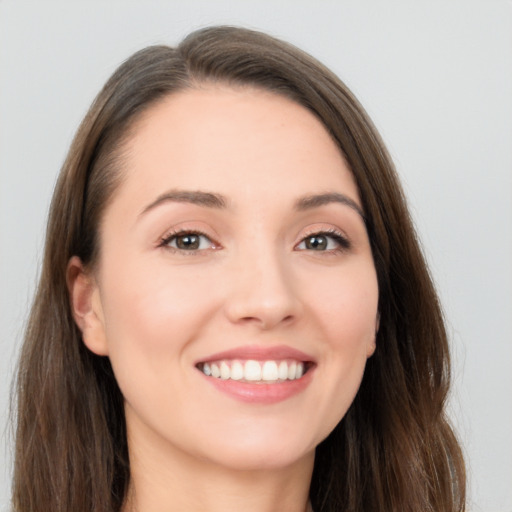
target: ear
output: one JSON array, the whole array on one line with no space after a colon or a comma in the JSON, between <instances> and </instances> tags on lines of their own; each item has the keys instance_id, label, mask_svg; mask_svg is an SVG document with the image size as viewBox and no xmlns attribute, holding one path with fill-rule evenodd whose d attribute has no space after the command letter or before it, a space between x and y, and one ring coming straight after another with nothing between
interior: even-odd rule
<instances>
[{"instance_id":1,"label":"ear","mask_svg":"<svg viewBox=\"0 0 512 512\"><path fill-rule=\"evenodd\" d=\"M75 321L82 333L82 339L87 348L97 355L104 356L108 355L108 348L106 340L104 321L99 289L92 273L86 271L81 261L77 256L73 256L68 263L66 275L72 313Z\"/></svg>"},{"instance_id":2,"label":"ear","mask_svg":"<svg viewBox=\"0 0 512 512\"><path fill-rule=\"evenodd\" d=\"M375 326L375 334L370 341L367 346L367 358L371 357L374 353L376 349L376 340L380 325L380 312L377 313L377 314Z\"/></svg>"}]
</instances>

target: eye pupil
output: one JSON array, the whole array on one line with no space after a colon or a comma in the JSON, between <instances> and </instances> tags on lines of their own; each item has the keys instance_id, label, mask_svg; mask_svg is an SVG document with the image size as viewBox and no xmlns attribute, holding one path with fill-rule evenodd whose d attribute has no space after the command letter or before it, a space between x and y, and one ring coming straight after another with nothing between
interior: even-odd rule
<instances>
[{"instance_id":1,"label":"eye pupil","mask_svg":"<svg viewBox=\"0 0 512 512\"><path fill-rule=\"evenodd\" d=\"M191 250L198 249L200 244L200 239L199 235L193 234L184 234L186 235L176 236L176 244L177 248L185 250Z\"/></svg>"},{"instance_id":2,"label":"eye pupil","mask_svg":"<svg viewBox=\"0 0 512 512\"><path fill-rule=\"evenodd\" d=\"M308 237L305 241L305 244L307 249L316 250L323 250L327 248L327 238L324 236L318 235L314 235L316 236L312 236Z\"/></svg>"}]
</instances>

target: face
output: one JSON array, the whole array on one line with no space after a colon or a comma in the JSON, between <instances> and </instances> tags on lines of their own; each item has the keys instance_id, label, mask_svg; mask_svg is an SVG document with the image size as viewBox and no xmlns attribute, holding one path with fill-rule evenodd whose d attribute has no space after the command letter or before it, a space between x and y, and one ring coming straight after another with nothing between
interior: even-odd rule
<instances>
[{"instance_id":1,"label":"face","mask_svg":"<svg viewBox=\"0 0 512 512\"><path fill-rule=\"evenodd\" d=\"M356 185L344 159L321 123L301 105L266 91L212 87L173 94L144 114L128 144L128 154L123 163L123 180L104 213L100 229L101 255L92 275L79 269L72 285L75 314L87 346L97 354L109 356L124 399L130 447L143 446L160 456L183 457L236 469L279 468L313 458L314 450L343 417L357 392L367 360L375 348L378 291L376 275Z\"/></svg>"}]
</instances>

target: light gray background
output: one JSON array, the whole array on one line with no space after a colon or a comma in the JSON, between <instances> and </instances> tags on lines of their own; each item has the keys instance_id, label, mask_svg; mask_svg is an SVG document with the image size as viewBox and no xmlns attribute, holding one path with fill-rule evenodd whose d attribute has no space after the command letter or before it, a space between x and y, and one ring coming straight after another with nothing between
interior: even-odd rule
<instances>
[{"instance_id":1,"label":"light gray background","mask_svg":"<svg viewBox=\"0 0 512 512\"><path fill-rule=\"evenodd\" d=\"M298 45L326 63L354 90L383 134L402 177L448 319L455 364L451 412L464 444L469 466L471 511L512 512L512 19L512 2L495 0L425 1L326 1L146 1L28 2L0 1L0 426L6 425L10 383L23 324L40 263L45 218L54 181L75 130L92 99L116 66L134 51L152 43L175 43L190 30L209 24L240 24L270 32ZM8 504L10 463L9 431L1 427L5 448L0 451L0 508Z\"/></svg>"}]
</instances>

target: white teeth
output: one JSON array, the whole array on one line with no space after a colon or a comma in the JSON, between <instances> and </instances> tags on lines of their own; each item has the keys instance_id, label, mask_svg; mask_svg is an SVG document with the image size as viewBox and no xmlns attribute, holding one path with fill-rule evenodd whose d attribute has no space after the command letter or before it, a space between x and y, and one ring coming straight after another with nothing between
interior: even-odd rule
<instances>
[{"instance_id":1,"label":"white teeth","mask_svg":"<svg viewBox=\"0 0 512 512\"><path fill-rule=\"evenodd\" d=\"M260 364L257 361L247 360L244 366L244 376L246 380L251 381L257 381L261 380L262 376L262 369Z\"/></svg>"},{"instance_id":2,"label":"white teeth","mask_svg":"<svg viewBox=\"0 0 512 512\"><path fill-rule=\"evenodd\" d=\"M251 382L265 382L269 383L300 379L305 374L305 367L304 363L291 360L276 361L272 360L264 361L248 360L244 362L237 360L223 360L213 363L205 363L200 367L205 375L224 380L230 379L237 381L243 380Z\"/></svg>"},{"instance_id":3,"label":"white teeth","mask_svg":"<svg viewBox=\"0 0 512 512\"><path fill-rule=\"evenodd\" d=\"M285 361L281 361L279 365L278 372L278 378L281 380L286 380L288 377L288 365Z\"/></svg>"},{"instance_id":4,"label":"white teeth","mask_svg":"<svg viewBox=\"0 0 512 512\"><path fill-rule=\"evenodd\" d=\"M232 366L231 369L231 379L236 380L240 380L244 378L244 369L241 363L237 361L235 361Z\"/></svg>"},{"instance_id":5,"label":"white teeth","mask_svg":"<svg viewBox=\"0 0 512 512\"><path fill-rule=\"evenodd\" d=\"M288 367L288 379L290 380L294 380L296 377L296 362L291 362L291 363Z\"/></svg>"},{"instance_id":6,"label":"white teeth","mask_svg":"<svg viewBox=\"0 0 512 512\"><path fill-rule=\"evenodd\" d=\"M266 361L263 366L262 371L262 380L271 381L277 380L278 378L278 369L277 365L275 361Z\"/></svg>"},{"instance_id":7,"label":"white teeth","mask_svg":"<svg viewBox=\"0 0 512 512\"><path fill-rule=\"evenodd\" d=\"M230 378L230 374L231 374L229 366L223 361L221 364L220 371L220 375L221 379L226 380Z\"/></svg>"},{"instance_id":8,"label":"white teeth","mask_svg":"<svg viewBox=\"0 0 512 512\"><path fill-rule=\"evenodd\" d=\"M213 363L211 366L211 373L213 377L218 378L220 377L220 370L217 364Z\"/></svg>"}]
</instances>

